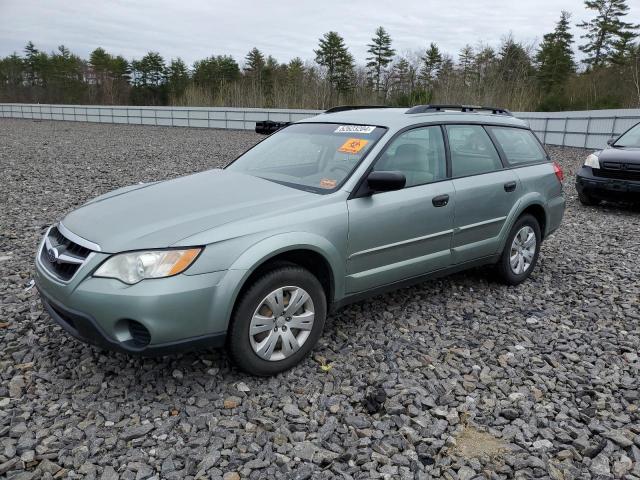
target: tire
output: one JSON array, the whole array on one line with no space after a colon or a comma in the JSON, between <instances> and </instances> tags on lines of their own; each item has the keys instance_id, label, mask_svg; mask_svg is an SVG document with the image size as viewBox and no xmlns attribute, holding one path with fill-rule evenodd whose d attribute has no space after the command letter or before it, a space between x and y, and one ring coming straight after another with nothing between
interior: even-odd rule
<instances>
[{"instance_id":1,"label":"tire","mask_svg":"<svg viewBox=\"0 0 640 480\"><path fill-rule=\"evenodd\" d=\"M513 226L507 238L503 252L497 265L497 272L502 282L508 285L517 285L521 283L529 277L536 265L539 254L541 242L541 233L540 226L536 218L529 214L525 214L519 218ZM529 234L534 234L535 244L533 247L526 247L530 240ZM517 258L516 266L512 267L512 260L514 257L513 252ZM518 240L516 243L516 236L518 236ZM521 256L519 252L523 252Z\"/></svg>"},{"instance_id":2,"label":"tire","mask_svg":"<svg viewBox=\"0 0 640 480\"><path fill-rule=\"evenodd\" d=\"M296 265L276 267L255 280L244 293L236 305L229 331L228 350L236 365L245 372L258 376L270 376L288 370L305 358L321 336L326 318L327 304L325 292L317 278L307 270ZM289 301L296 301L301 306L294 311L289 310ZM255 333L251 336L250 331Z\"/></svg>"},{"instance_id":3,"label":"tire","mask_svg":"<svg viewBox=\"0 0 640 480\"><path fill-rule=\"evenodd\" d=\"M578 192L578 196L580 203L586 206L595 206L599 204L600 200L594 198L583 192Z\"/></svg>"}]
</instances>

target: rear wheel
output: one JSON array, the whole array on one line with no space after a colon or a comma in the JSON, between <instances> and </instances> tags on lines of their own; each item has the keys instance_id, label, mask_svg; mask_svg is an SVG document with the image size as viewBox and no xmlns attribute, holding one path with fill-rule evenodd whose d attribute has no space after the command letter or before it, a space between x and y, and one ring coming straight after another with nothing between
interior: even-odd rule
<instances>
[{"instance_id":1,"label":"rear wheel","mask_svg":"<svg viewBox=\"0 0 640 480\"><path fill-rule=\"evenodd\" d=\"M541 232L539 224L536 218L531 215L527 214L519 218L512 228L506 242L505 247L497 266L498 273L502 281L509 285L516 285L522 282L528 278L536 265L539 253L541 240Z\"/></svg>"},{"instance_id":2,"label":"rear wheel","mask_svg":"<svg viewBox=\"0 0 640 480\"><path fill-rule=\"evenodd\" d=\"M599 204L600 200L594 198L587 194L583 192L578 192L578 196L579 200L583 205L588 206L595 206Z\"/></svg>"},{"instance_id":3,"label":"rear wheel","mask_svg":"<svg viewBox=\"0 0 640 480\"><path fill-rule=\"evenodd\" d=\"M321 335L326 317L326 297L320 282L306 269L293 265L275 269L258 278L243 295L236 307L229 333L229 352L238 366L248 373L261 376L273 375L291 368L302 360L314 346Z\"/></svg>"}]
</instances>

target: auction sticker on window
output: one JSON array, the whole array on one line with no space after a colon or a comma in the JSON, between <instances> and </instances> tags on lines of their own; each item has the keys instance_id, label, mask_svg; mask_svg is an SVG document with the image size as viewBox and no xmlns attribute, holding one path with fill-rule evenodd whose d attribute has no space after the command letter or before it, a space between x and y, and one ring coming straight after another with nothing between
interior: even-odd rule
<instances>
[{"instance_id":1,"label":"auction sticker on window","mask_svg":"<svg viewBox=\"0 0 640 480\"><path fill-rule=\"evenodd\" d=\"M340 125L333 133L355 133L368 134L374 131L377 128L374 126L352 125Z\"/></svg>"},{"instance_id":2,"label":"auction sticker on window","mask_svg":"<svg viewBox=\"0 0 640 480\"><path fill-rule=\"evenodd\" d=\"M335 179L331 179L323 178L320 182L320 187L323 188L327 189L331 189L335 188L337 183Z\"/></svg>"},{"instance_id":3,"label":"auction sticker on window","mask_svg":"<svg viewBox=\"0 0 640 480\"><path fill-rule=\"evenodd\" d=\"M356 154L366 146L369 141L364 139L348 138L342 145L338 150L338 152L350 154Z\"/></svg>"}]
</instances>

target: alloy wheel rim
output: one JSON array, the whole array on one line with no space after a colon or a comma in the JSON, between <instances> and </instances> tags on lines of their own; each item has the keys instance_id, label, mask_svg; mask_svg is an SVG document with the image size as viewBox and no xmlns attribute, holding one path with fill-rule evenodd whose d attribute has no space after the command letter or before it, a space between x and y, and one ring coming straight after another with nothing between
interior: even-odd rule
<instances>
[{"instance_id":1,"label":"alloy wheel rim","mask_svg":"<svg viewBox=\"0 0 640 480\"><path fill-rule=\"evenodd\" d=\"M261 359L269 361L278 361L286 359L297 352L307 340L312 330L315 318L314 305L310 295L303 288L296 286L285 286L277 289L265 296L253 313L249 328L249 337L252 349Z\"/></svg>"},{"instance_id":2,"label":"alloy wheel rim","mask_svg":"<svg viewBox=\"0 0 640 480\"><path fill-rule=\"evenodd\" d=\"M511 269L514 274L520 275L526 272L531 266L535 255L537 243L536 236L533 228L527 225L521 228L514 237L510 250L510 256L509 260Z\"/></svg>"}]
</instances>

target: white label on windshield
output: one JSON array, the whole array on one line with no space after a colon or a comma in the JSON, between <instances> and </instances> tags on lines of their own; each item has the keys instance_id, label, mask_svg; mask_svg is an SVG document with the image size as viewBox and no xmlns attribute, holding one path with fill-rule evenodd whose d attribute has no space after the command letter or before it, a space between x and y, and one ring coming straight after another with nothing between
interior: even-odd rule
<instances>
[{"instance_id":1,"label":"white label on windshield","mask_svg":"<svg viewBox=\"0 0 640 480\"><path fill-rule=\"evenodd\" d=\"M374 126L349 125L348 125L340 125L333 133L355 133L368 134L374 131L376 127Z\"/></svg>"}]
</instances>

